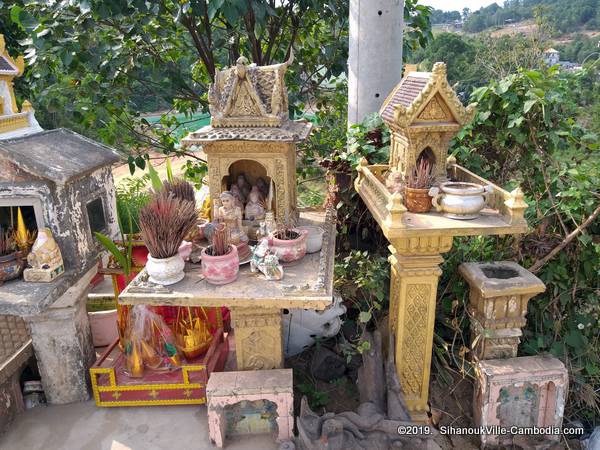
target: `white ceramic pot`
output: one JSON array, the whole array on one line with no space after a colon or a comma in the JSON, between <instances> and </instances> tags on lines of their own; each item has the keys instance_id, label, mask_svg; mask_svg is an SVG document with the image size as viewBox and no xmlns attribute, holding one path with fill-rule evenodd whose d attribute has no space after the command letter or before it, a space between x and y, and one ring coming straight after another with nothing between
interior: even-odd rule
<instances>
[{"instance_id":1,"label":"white ceramic pot","mask_svg":"<svg viewBox=\"0 0 600 450\"><path fill-rule=\"evenodd\" d=\"M306 244L306 252L310 254L311 253L315 253L320 251L322 247L324 230L320 227L316 226L299 226L298 229L307 231Z\"/></svg>"},{"instance_id":2,"label":"white ceramic pot","mask_svg":"<svg viewBox=\"0 0 600 450\"><path fill-rule=\"evenodd\" d=\"M89 312L88 314L91 330L93 343L94 347L103 347L111 344L118 338L117 317L117 309L112 310Z\"/></svg>"},{"instance_id":3,"label":"white ceramic pot","mask_svg":"<svg viewBox=\"0 0 600 450\"><path fill-rule=\"evenodd\" d=\"M493 190L492 186L483 186L478 184L465 182L450 182L442 183L439 187L432 187L429 192L433 205L438 212L443 212L446 217L457 219L473 219L479 216L479 212L486 206L488 196Z\"/></svg>"},{"instance_id":4,"label":"white ceramic pot","mask_svg":"<svg viewBox=\"0 0 600 450\"><path fill-rule=\"evenodd\" d=\"M184 271L185 263L181 256L178 254L169 258L161 259L157 259L149 255L146 265L146 269L148 273L150 282L162 285L169 285L174 284L180 281L184 278Z\"/></svg>"}]
</instances>

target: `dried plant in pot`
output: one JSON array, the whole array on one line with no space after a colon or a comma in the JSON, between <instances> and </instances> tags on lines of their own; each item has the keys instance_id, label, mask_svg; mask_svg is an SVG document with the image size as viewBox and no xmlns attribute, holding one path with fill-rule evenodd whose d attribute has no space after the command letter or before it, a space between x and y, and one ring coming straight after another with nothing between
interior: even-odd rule
<instances>
[{"instance_id":1,"label":"dried plant in pot","mask_svg":"<svg viewBox=\"0 0 600 450\"><path fill-rule=\"evenodd\" d=\"M239 259L237 247L230 243L230 231L225 223L217 223L212 231L211 238L211 245L202 250L201 257L201 263L203 275L208 283L216 285L221 285L230 283L236 280L239 272Z\"/></svg>"},{"instance_id":2,"label":"dried plant in pot","mask_svg":"<svg viewBox=\"0 0 600 450\"><path fill-rule=\"evenodd\" d=\"M273 253L280 259L278 260L289 266L289 265L298 261L305 256L307 249L307 245L306 240L308 231L303 229L295 228L280 227L270 234L268 238L269 247Z\"/></svg>"},{"instance_id":3,"label":"dried plant in pot","mask_svg":"<svg viewBox=\"0 0 600 450\"><path fill-rule=\"evenodd\" d=\"M141 209L139 217L141 235L150 253L146 267L151 282L163 285L171 285L183 279L185 264L178 251L185 236L195 225L197 219L194 202L189 201L176 197L165 189L153 195L148 204Z\"/></svg>"},{"instance_id":4,"label":"dried plant in pot","mask_svg":"<svg viewBox=\"0 0 600 450\"><path fill-rule=\"evenodd\" d=\"M20 277L26 265L26 253L19 251L16 241L12 232L4 230L0 227L0 285L5 281L13 280Z\"/></svg>"},{"instance_id":5,"label":"dried plant in pot","mask_svg":"<svg viewBox=\"0 0 600 450\"><path fill-rule=\"evenodd\" d=\"M429 189L435 181L435 165L430 164L426 159L421 159L413 171L408 174L405 181L405 205L410 212L417 213L424 213L429 211L432 207L432 200L429 194Z\"/></svg>"}]
</instances>

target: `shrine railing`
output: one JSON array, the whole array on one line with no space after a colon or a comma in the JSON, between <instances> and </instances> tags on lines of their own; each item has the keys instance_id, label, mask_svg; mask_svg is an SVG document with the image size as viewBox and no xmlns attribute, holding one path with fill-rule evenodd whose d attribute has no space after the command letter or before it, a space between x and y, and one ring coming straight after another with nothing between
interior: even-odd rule
<instances>
[{"instance_id":1,"label":"shrine railing","mask_svg":"<svg viewBox=\"0 0 600 450\"><path fill-rule=\"evenodd\" d=\"M28 116L28 112L23 112L17 114L5 116L0 116L0 133L8 132L16 130L21 128L25 128L29 126Z\"/></svg>"},{"instance_id":2,"label":"shrine railing","mask_svg":"<svg viewBox=\"0 0 600 450\"><path fill-rule=\"evenodd\" d=\"M451 157L448 162L448 177L453 181L461 181L493 186L492 191L488 198L488 207L483 211L479 219L471 220L458 220L446 218L435 210L422 214L410 213L404 205L402 193L390 193L385 184L385 177L389 169L389 165L369 165L364 159L357 169L359 175L355 181L355 188L362 198L387 237L411 236L417 233L440 231L452 235L494 234L521 233L526 231L527 225L524 218L524 212L527 206L523 199L523 192L518 188L509 192L462 167Z\"/></svg>"}]
</instances>

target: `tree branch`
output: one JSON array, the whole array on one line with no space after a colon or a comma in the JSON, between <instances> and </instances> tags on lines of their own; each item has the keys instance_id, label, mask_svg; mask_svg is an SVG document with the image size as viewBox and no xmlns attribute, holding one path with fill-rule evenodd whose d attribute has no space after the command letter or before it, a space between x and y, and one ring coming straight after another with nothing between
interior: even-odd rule
<instances>
[{"instance_id":1,"label":"tree branch","mask_svg":"<svg viewBox=\"0 0 600 450\"><path fill-rule=\"evenodd\" d=\"M535 273L539 271L544 265L563 249L586 228L590 224L600 215L600 206L598 206L594 212L580 225L572 232L559 244L554 248L545 256L534 263L529 269L530 272Z\"/></svg>"}]
</instances>

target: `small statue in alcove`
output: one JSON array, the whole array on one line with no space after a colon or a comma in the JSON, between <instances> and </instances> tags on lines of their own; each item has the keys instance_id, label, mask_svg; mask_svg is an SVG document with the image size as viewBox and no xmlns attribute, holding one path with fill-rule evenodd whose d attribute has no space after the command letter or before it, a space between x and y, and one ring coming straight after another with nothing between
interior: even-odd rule
<instances>
[{"instance_id":1,"label":"small statue in alcove","mask_svg":"<svg viewBox=\"0 0 600 450\"><path fill-rule=\"evenodd\" d=\"M251 186L248 182L245 175L243 173L238 175L236 184L239 189L239 190L242 195L244 203L247 201L249 195L251 190Z\"/></svg>"},{"instance_id":2,"label":"small statue in alcove","mask_svg":"<svg viewBox=\"0 0 600 450\"><path fill-rule=\"evenodd\" d=\"M255 186L258 190L260 194L261 198L261 200L265 200L267 198L269 191L269 187L266 181L263 177L259 177L256 181L256 185Z\"/></svg>"},{"instance_id":3,"label":"small statue in alcove","mask_svg":"<svg viewBox=\"0 0 600 450\"><path fill-rule=\"evenodd\" d=\"M44 228L38 231L38 236L31 249L31 251L27 257L29 268L24 270L24 280L30 282L49 282L61 275L64 271L63 261L60 249L53 237L49 228Z\"/></svg>"},{"instance_id":4,"label":"small statue in alcove","mask_svg":"<svg viewBox=\"0 0 600 450\"><path fill-rule=\"evenodd\" d=\"M243 198L243 195L240 190L237 184L235 184L231 186L231 190L230 191L233 196L234 196L236 205L237 206L241 208L244 208L244 204L246 200L246 199Z\"/></svg>"},{"instance_id":5,"label":"small statue in alcove","mask_svg":"<svg viewBox=\"0 0 600 450\"><path fill-rule=\"evenodd\" d=\"M248 220L263 220L265 217L265 210L263 202L260 197L260 192L257 186L254 186L251 191L248 198L248 202L245 208L245 218Z\"/></svg>"},{"instance_id":6,"label":"small statue in alcove","mask_svg":"<svg viewBox=\"0 0 600 450\"><path fill-rule=\"evenodd\" d=\"M235 202L235 198L230 191L226 191L220 194L221 205L217 211L217 221L226 223L230 231L230 242L235 245L246 242L248 242L248 237L244 231L242 225L242 211L240 207L236 206Z\"/></svg>"}]
</instances>

